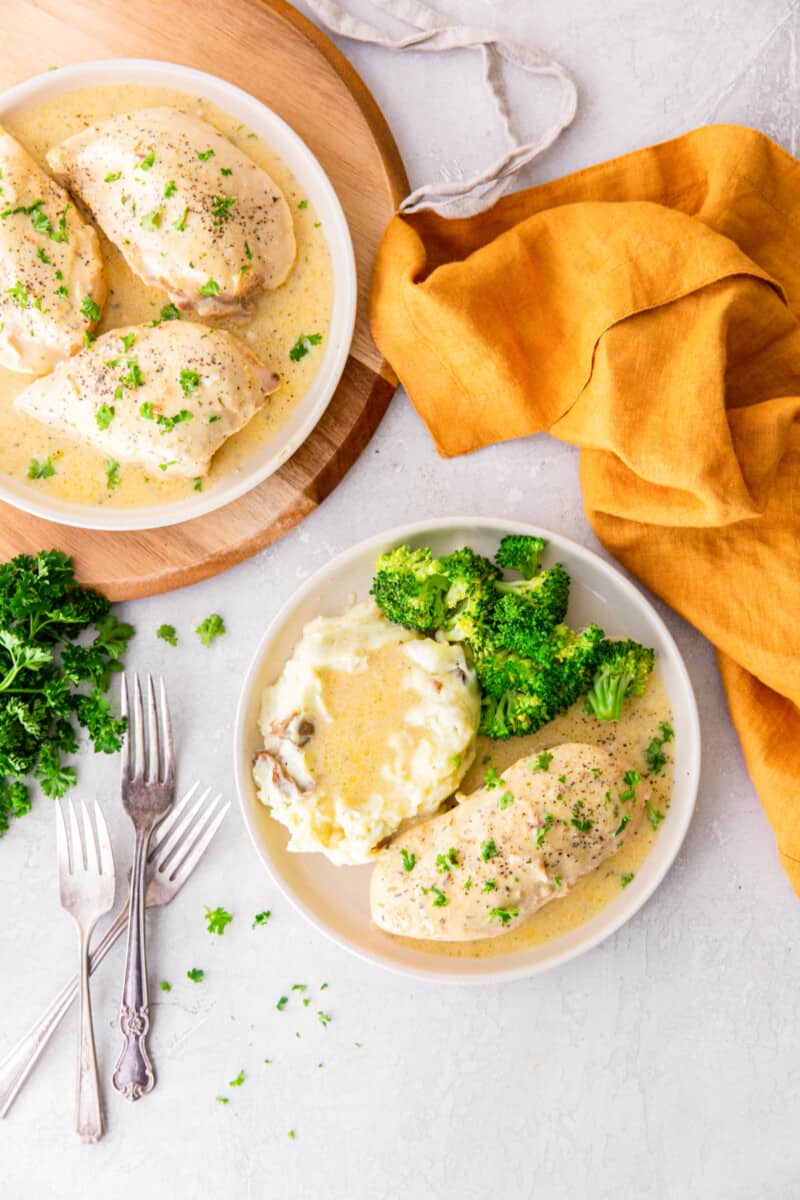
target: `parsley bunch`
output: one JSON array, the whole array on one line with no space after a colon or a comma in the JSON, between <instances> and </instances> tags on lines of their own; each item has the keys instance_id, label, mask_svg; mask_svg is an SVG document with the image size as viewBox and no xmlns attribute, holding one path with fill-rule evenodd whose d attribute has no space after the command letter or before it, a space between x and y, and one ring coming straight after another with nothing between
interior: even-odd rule
<instances>
[{"instance_id":1,"label":"parsley bunch","mask_svg":"<svg viewBox=\"0 0 800 1200\"><path fill-rule=\"evenodd\" d=\"M30 794L24 779L33 775L47 796L60 797L76 780L75 768L63 765L62 756L78 749L76 722L87 730L95 750L110 753L119 750L126 722L113 716L106 695L112 673L121 670L120 660L133 633L132 626L119 622L110 612L110 603L94 590L81 587L75 579L70 558L57 550L41 551L36 556L20 555L0 566L0 837L8 830L10 819L30 812ZM93 641L78 643L80 633L93 628Z\"/></svg>"}]
</instances>

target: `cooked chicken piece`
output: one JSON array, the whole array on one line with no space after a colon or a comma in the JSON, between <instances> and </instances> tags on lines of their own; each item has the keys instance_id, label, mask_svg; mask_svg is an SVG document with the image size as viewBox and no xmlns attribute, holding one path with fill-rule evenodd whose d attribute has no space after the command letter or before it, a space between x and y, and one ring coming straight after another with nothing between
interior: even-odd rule
<instances>
[{"instance_id":1,"label":"cooked chicken piece","mask_svg":"<svg viewBox=\"0 0 800 1200\"><path fill-rule=\"evenodd\" d=\"M257 289L278 287L292 268L296 250L291 213L281 191L266 173L205 121L170 107L159 107L112 118L78 133L48 152L48 163L55 173L89 209L109 239L119 247L131 269L147 283L164 288L178 306L207 316L245 311L246 298Z\"/></svg>"},{"instance_id":2,"label":"cooked chicken piece","mask_svg":"<svg viewBox=\"0 0 800 1200\"><path fill-rule=\"evenodd\" d=\"M387 931L413 938L459 941L494 937L516 927L550 900L565 896L576 881L621 847L640 822L648 787L635 773L626 775L629 766L602 748L576 743L552 747L550 764L539 756L522 759L505 771L499 784L471 793L453 809L401 833L380 856L371 878L371 913L376 924Z\"/></svg>"},{"instance_id":3,"label":"cooked chicken piece","mask_svg":"<svg viewBox=\"0 0 800 1200\"><path fill-rule=\"evenodd\" d=\"M66 192L45 173L22 146L0 126L0 364L12 370L30 374L44 374L84 345L85 334L94 328L106 297L106 286L97 232L83 222Z\"/></svg>"},{"instance_id":4,"label":"cooked chicken piece","mask_svg":"<svg viewBox=\"0 0 800 1200\"><path fill-rule=\"evenodd\" d=\"M32 383L16 398L16 405L43 423L53 426L79 441L89 443L113 460L141 463L181 476L195 477L207 474L212 457L225 440L245 425L279 383L279 377L265 367L242 342L226 332L190 322L172 321L156 325L134 326L107 332L71 359L61 363L50 376Z\"/></svg>"}]
</instances>

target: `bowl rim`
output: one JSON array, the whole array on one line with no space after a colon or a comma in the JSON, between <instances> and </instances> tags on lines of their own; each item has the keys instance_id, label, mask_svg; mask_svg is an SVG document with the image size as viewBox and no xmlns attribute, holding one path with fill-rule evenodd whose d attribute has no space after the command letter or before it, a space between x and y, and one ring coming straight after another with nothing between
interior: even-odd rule
<instances>
[{"instance_id":1,"label":"bowl rim","mask_svg":"<svg viewBox=\"0 0 800 1200\"><path fill-rule=\"evenodd\" d=\"M681 848L695 810L701 767L701 733L697 704L689 673L673 636L648 596L617 567L593 551L558 532L530 523L498 517L457 515L417 521L394 527L357 542L328 561L291 594L271 620L255 648L241 690L234 723L234 771L239 807L252 844L276 887L298 913L330 941L365 962L396 974L430 983L479 986L529 978L563 965L587 952L615 933L644 906L664 880ZM262 665L273 640L296 606L313 592L323 590L326 580L358 557L427 533L442 532L451 529L499 529L542 537L580 559L624 591L654 623L664 641L685 692L689 736L682 739L681 778L686 796L680 812L659 832L659 840L669 831L669 838L653 876L640 886L627 888L620 898L622 904L607 905L592 920L606 916L579 944L557 948L561 938L547 944L554 949L545 961L500 967L502 956L482 960L488 967L479 974L460 971L456 966L446 974L370 954L321 920L281 878L253 820L251 808L254 792L249 764L245 762L247 733L245 718Z\"/></svg>"},{"instance_id":2,"label":"bowl rim","mask_svg":"<svg viewBox=\"0 0 800 1200\"><path fill-rule=\"evenodd\" d=\"M22 481L0 473L0 501L40 518L76 528L120 532L152 529L176 525L207 515L241 498L271 476L297 451L318 424L336 392L350 354L355 327L358 295L355 255L346 217L333 185L313 152L287 122L253 94L211 73L165 60L126 57L91 60L42 72L0 93L0 121L11 110L21 110L79 87L134 83L173 88L204 99L264 131L258 134L272 146L272 138L283 147L275 151L284 161L288 150L296 157L290 168L312 200L324 227L331 263L334 296L325 354L306 394L275 434L276 448L262 464L230 473L215 488L162 504L109 508L42 497ZM308 409L289 437L281 440L281 431L311 396Z\"/></svg>"}]
</instances>

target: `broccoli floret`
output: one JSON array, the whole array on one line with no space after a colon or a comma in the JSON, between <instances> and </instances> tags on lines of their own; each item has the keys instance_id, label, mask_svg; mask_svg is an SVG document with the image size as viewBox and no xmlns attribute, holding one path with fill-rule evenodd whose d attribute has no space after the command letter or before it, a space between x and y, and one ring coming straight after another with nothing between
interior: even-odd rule
<instances>
[{"instance_id":1,"label":"broccoli floret","mask_svg":"<svg viewBox=\"0 0 800 1200\"><path fill-rule=\"evenodd\" d=\"M469 644L475 655L482 653L492 645L494 636L492 621L496 598L495 583L501 572L490 560L476 554L466 547L438 560L438 568L451 582L444 602L448 612L441 635L448 641L463 641Z\"/></svg>"},{"instance_id":2,"label":"broccoli floret","mask_svg":"<svg viewBox=\"0 0 800 1200\"><path fill-rule=\"evenodd\" d=\"M542 636L564 620L568 606L570 579L562 564L555 564L552 568L542 571L532 579L514 582L498 582L495 589L500 593L495 609L495 626L498 643L510 649L515 649L528 656L536 656L536 648L542 643Z\"/></svg>"},{"instance_id":3,"label":"broccoli floret","mask_svg":"<svg viewBox=\"0 0 800 1200\"><path fill-rule=\"evenodd\" d=\"M448 615L445 597L451 585L450 580L441 571L429 548L410 549L406 544L384 554L378 559L371 592L381 610L390 621L425 633L439 629L445 624Z\"/></svg>"},{"instance_id":4,"label":"broccoli floret","mask_svg":"<svg viewBox=\"0 0 800 1200\"><path fill-rule=\"evenodd\" d=\"M586 711L601 721L619 720L624 700L628 697L641 695L654 665L654 651L631 640L605 641L598 650L598 668L586 700Z\"/></svg>"},{"instance_id":5,"label":"broccoli floret","mask_svg":"<svg viewBox=\"0 0 800 1200\"><path fill-rule=\"evenodd\" d=\"M503 568L519 572L526 579L531 579L539 570L539 563L540 557L547 544L546 539L524 535L508 535L501 540L496 556L497 563Z\"/></svg>"},{"instance_id":6,"label":"broccoli floret","mask_svg":"<svg viewBox=\"0 0 800 1200\"><path fill-rule=\"evenodd\" d=\"M508 691L498 698L487 694L483 696L481 706L480 732L493 739L506 739L511 736L519 736L535 732L551 719L539 697L531 696L521 692Z\"/></svg>"}]
</instances>

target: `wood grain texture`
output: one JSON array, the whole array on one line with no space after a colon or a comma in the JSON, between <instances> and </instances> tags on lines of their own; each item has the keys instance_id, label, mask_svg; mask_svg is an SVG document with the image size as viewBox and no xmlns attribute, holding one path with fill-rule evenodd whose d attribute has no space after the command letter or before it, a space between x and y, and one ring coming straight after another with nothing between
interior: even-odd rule
<instances>
[{"instance_id":1,"label":"wood grain texture","mask_svg":"<svg viewBox=\"0 0 800 1200\"><path fill-rule=\"evenodd\" d=\"M284 0L169 0L34 0L5 0L0 6L0 91L56 65L113 57L155 58L196 67L243 87L286 120L314 152L336 188L350 227L356 254L359 292L355 336L343 378L326 413L307 441L280 470L238 501L195 521L151 532L113 533L87 531L50 523L0 503L0 559L54 545L73 555L80 579L101 588L112 599L133 598L191 584L223 570L262 549L300 522L329 494L363 450L384 413L397 382L372 341L368 320L369 285L378 241L408 182L391 133L365 85L332 43Z\"/></svg>"}]
</instances>

